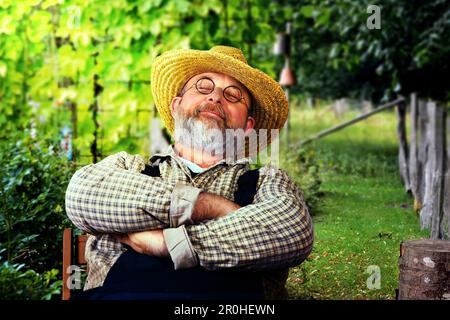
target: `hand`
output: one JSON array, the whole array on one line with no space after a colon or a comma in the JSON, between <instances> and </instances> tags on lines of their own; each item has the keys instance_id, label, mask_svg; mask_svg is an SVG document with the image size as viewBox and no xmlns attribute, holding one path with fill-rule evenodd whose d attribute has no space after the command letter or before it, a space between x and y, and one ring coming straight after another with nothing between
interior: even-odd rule
<instances>
[{"instance_id":1,"label":"hand","mask_svg":"<svg viewBox=\"0 0 450 320\"><path fill-rule=\"evenodd\" d=\"M193 210L191 219L195 222L211 219L219 218L224 216L239 209L240 207L239 205L221 196L211 193L201 192L198 197Z\"/></svg>"},{"instance_id":2,"label":"hand","mask_svg":"<svg viewBox=\"0 0 450 320\"><path fill-rule=\"evenodd\" d=\"M128 245L136 251L136 252L153 256L165 257L169 256L168 250L164 240L163 231L161 230L153 230L149 231L139 232L120 235L116 235L116 238L121 242Z\"/></svg>"}]
</instances>

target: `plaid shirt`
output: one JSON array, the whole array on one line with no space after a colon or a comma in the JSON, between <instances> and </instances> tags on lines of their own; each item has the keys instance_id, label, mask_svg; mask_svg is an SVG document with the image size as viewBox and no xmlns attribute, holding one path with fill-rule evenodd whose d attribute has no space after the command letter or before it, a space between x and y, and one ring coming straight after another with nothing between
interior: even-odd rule
<instances>
[{"instance_id":1,"label":"plaid shirt","mask_svg":"<svg viewBox=\"0 0 450 320\"><path fill-rule=\"evenodd\" d=\"M309 254L312 248L313 238L312 222L300 190L284 171L267 166L261 168L255 196L252 204L242 207L224 217L195 224L190 219L196 199L201 191L217 194L233 201L239 177L249 169L248 159L242 159L230 164L222 161L193 177L190 171L175 153L172 146L168 153L150 157L149 164L159 164L161 177L152 177L142 174L146 163L142 157L121 152L106 158L99 163L86 166L77 171L71 179L66 194L66 210L69 217L78 228L90 234L86 248L86 255L89 271L85 289L101 286L110 268L126 248L109 234L114 233L127 233L155 229L164 229L163 234L175 269L188 268L198 265L210 270L237 268L248 270L267 270L264 284L270 286L270 282L284 285L287 275L287 268L301 263ZM281 275L284 279L279 281Z\"/></svg>"}]
</instances>

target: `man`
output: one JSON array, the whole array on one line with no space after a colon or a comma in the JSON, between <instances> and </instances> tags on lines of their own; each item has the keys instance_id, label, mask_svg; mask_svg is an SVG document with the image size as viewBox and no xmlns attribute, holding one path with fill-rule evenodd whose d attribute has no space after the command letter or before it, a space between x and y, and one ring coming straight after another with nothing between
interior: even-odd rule
<instances>
[{"instance_id":1,"label":"man","mask_svg":"<svg viewBox=\"0 0 450 320\"><path fill-rule=\"evenodd\" d=\"M119 289L127 283L135 282L138 287L151 272L150 286L154 284L153 292L165 289L156 285L160 273L164 273L166 287L164 298L171 298L170 291L183 287L209 294L223 289L210 287L215 285L226 287L228 283L250 287L259 280L244 282L256 274L260 275L265 298L269 297L269 291L278 292L268 288L271 283L283 288L287 277L287 268L301 263L311 252L313 240L312 222L300 191L284 171L266 166L256 171L249 170L248 156L251 152L249 142L234 146L236 136L228 134L230 130L243 131L246 136L253 132L282 128L287 118L288 104L282 88L266 74L249 66L239 49L217 45L208 51L190 50L175 50L167 52L154 61L151 80L153 97L161 117L176 142L167 153L154 155L147 164L141 157L122 152L108 157L99 163L87 166L77 171L71 180L66 193L66 209L69 217L77 227L91 234L86 249L89 271L85 290L115 283ZM259 145L259 151L266 147L275 136L267 133L267 141ZM148 264L151 271L139 273L136 269ZM137 275L134 280L120 278L122 274ZM204 284L196 278L209 280L212 284ZM196 279L193 286L187 284L189 280ZM243 288L235 288L233 296Z\"/></svg>"}]
</instances>

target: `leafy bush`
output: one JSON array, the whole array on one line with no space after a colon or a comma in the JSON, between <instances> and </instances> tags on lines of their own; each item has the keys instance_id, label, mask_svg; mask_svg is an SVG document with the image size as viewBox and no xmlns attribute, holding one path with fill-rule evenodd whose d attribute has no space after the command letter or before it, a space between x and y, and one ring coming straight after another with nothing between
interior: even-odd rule
<instances>
[{"instance_id":1,"label":"leafy bush","mask_svg":"<svg viewBox=\"0 0 450 320\"><path fill-rule=\"evenodd\" d=\"M312 215L319 200L321 180L319 176L319 167L315 153L312 149L301 149L295 152L291 151L282 160L282 166L301 189L305 198L306 203Z\"/></svg>"},{"instance_id":2,"label":"leafy bush","mask_svg":"<svg viewBox=\"0 0 450 320\"><path fill-rule=\"evenodd\" d=\"M47 140L34 141L26 134L11 134L7 139L0 140L0 189L2 194L0 209L0 250L4 249L4 254L10 264L14 263L15 269L20 270L16 264L23 264L39 273L56 268L60 269L62 250L62 233L64 226L70 225L64 210L64 193L73 170L65 159L58 154L58 150L52 146L58 145L57 141ZM37 275L28 275L24 278L36 279ZM7 265L5 270L10 270L12 265Z\"/></svg>"},{"instance_id":3,"label":"leafy bush","mask_svg":"<svg viewBox=\"0 0 450 320\"><path fill-rule=\"evenodd\" d=\"M4 260L0 265L0 297L4 300L50 300L53 295L60 294L61 290L62 282L61 280L57 280L58 270L54 269L40 274L31 269L24 271L25 265L23 264L11 264Z\"/></svg>"}]
</instances>

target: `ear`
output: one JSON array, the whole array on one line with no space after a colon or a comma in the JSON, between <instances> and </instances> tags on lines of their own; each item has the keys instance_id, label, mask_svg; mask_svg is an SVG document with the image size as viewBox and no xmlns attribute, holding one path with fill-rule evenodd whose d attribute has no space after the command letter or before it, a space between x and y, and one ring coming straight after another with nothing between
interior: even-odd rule
<instances>
[{"instance_id":1,"label":"ear","mask_svg":"<svg viewBox=\"0 0 450 320\"><path fill-rule=\"evenodd\" d=\"M244 128L245 132L246 133L252 129L254 128L256 120L253 117L249 116L248 115L246 124Z\"/></svg>"},{"instance_id":2,"label":"ear","mask_svg":"<svg viewBox=\"0 0 450 320\"><path fill-rule=\"evenodd\" d=\"M177 96L172 99L171 106L171 113L173 117L174 113L178 107L181 102L182 98Z\"/></svg>"}]
</instances>

